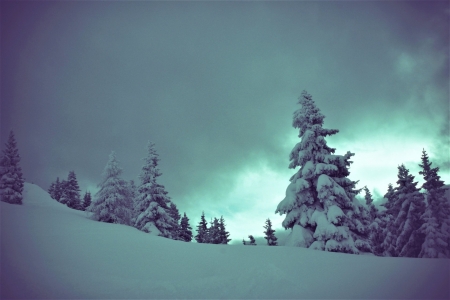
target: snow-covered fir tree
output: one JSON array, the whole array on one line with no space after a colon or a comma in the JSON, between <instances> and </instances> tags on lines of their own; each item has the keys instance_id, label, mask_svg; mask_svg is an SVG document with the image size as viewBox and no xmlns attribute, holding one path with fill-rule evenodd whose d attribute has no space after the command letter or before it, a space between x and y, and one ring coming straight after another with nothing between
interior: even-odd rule
<instances>
[{"instance_id":1,"label":"snow-covered fir tree","mask_svg":"<svg viewBox=\"0 0 450 300\"><path fill-rule=\"evenodd\" d=\"M77 181L75 172L70 170L67 180L64 185L64 189L61 196L60 201L61 203L66 205L71 208L79 210L82 210L80 194L80 189Z\"/></svg>"},{"instance_id":2,"label":"snow-covered fir tree","mask_svg":"<svg viewBox=\"0 0 450 300\"><path fill-rule=\"evenodd\" d=\"M177 207L173 202L170 202L169 209L169 215L171 216L174 221L174 226L171 231L172 239L179 240L180 234L180 222L181 216Z\"/></svg>"},{"instance_id":3,"label":"snow-covered fir tree","mask_svg":"<svg viewBox=\"0 0 450 300\"><path fill-rule=\"evenodd\" d=\"M186 215L186 213L183 214L185 215L181 218L180 225L179 240L186 241L184 242L189 242L191 241L193 237L192 232L192 228L189 223L189 219Z\"/></svg>"},{"instance_id":4,"label":"snow-covered fir tree","mask_svg":"<svg viewBox=\"0 0 450 300\"><path fill-rule=\"evenodd\" d=\"M208 224L205 217L204 212L202 212L201 219L198 225L197 226L197 235L195 236L195 240L199 243L207 243L209 242L208 237L209 233Z\"/></svg>"},{"instance_id":5,"label":"snow-covered fir tree","mask_svg":"<svg viewBox=\"0 0 450 300\"><path fill-rule=\"evenodd\" d=\"M17 145L13 131L10 131L10 133L1 157L0 158L0 195L1 201L6 202L12 204L22 204L23 196L22 196L24 184L24 180L21 168L19 164L20 162L20 156L18 150Z\"/></svg>"},{"instance_id":6,"label":"snow-covered fir tree","mask_svg":"<svg viewBox=\"0 0 450 300\"><path fill-rule=\"evenodd\" d=\"M398 256L417 257L420 251L421 246L423 242L423 236L418 229L422 224L420 217L424 211L424 198L416 186L418 182L414 182L414 177L404 165L398 166L398 175L397 186L394 190L393 194L389 196L392 200L388 206L387 212L391 217L386 229L385 239L383 243L383 247L387 256Z\"/></svg>"},{"instance_id":7,"label":"snow-covered fir tree","mask_svg":"<svg viewBox=\"0 0 450 300\"><path fill-rule=\"evenodd\" d=\"M285 229L291 228L291 232L286 241L286 245L297 246L336 252L357 253L361 250L366 251L371 246L368 242L368 230L358 218L360 214L354 210L359 204L355 197L359 191L355 190L355 182L348 179L349 174L350 158L355 154L348 152L344 155L334 155L335 149L328 146L324 137L338 133L337 129L326 129L322 127L325 117L316 106L311 95L304 91L299 99L300 109L294 112L293 127L299 129L300 142L296 144L290 154L290 168L300 167L299 171L292 176L286 191L286 196L278 205L275 213L287 214L282 224Z\"/></svg>"},{"instance_id":8,"label":"snow-covered fir tree","mask_svg":"<svg viewBox=\"0 0 450 300\"><path fill-rule=\"evenodd\" d=\"M158 177L162 175L158 167L159 158L154 144L149 142L147 147L148 153L144 159L144 163L139 177L140 182L137 189L137 196L135 201L136 205L137 215L134 227L145 232L152 232L167 238L173 238L172 233L176 229L177 225L175 221L171 216L169 207L171 202L165 187L157 182Z\"/></svg>"},{"instance_id":9,"label":"snow-covered fir tree","mask_svg":"<svg viewBox=\"0 0 450 300\"><path fill-rule=\"evenodd\" d=\"M230 234L228 231L226 231L225 221L222 215L221 218L219 220L219 236L220 244L229 244L227 243L232 240L228 238Z\"/></svg>"},{"instance_id":10,"label":"snow-covered fir tree","mask_svg":"<svg viewBox=\"0 0 450 300\"><path fill-rule=\"evenodd\" d=\"M418 165L423 169L418 173L422 175L425 181L422 187L426 192L427 207L421 217L423 223L419 231L424 235L424 241L421 247L421 250L418 256L426 258L450 258L450 208L448 200L445 197L444 183L438 174L439 170L439 167L431 167L432 163L429 158L425 150L423 150L421 159L422 163Z\"/></svg>"},{"instance_id":11,"label":"snow-covered fir tree","mask_svg":"<svg viewBox=\"0 0 450 300\"><path fill-rule=\"evenodd\" d=\"M274 234L276 230L272 229L272 224L269 218L266 221L264 226L263 227L267 230L265 231L264 232L265 236L264 237L267 241L268 246L277 246L277 239Z\"/></svg>"},{"instance_id":12,"label":"snow-covered fir tree","mask_svg":"<svg viewBox=\"0 0 450 300\"><path fill-rule=\"evenodd\" d=\"M92 201L91 193L88 191L86 191L84 195L83 200L82 206L83 210L85 210L91 205Z\"/></svg>"},{"instance_id":13,"label":"snow-covered fir tree","mask_svg":"<svg viewBox=\"0 0 450 300\"><path fill-rule=\"evenodd\" d=\"M120 167L113 150L109 156L109 159L103 172L103 177L102 182L97 186L101 189L94 195L94 198L87 210L93 213L92 217L97 220L102 222L124 224L129 225L131 216L131 199L128 198L129 192L127 182L121 178L122 169Z\"/></svg>"}]
</instances>

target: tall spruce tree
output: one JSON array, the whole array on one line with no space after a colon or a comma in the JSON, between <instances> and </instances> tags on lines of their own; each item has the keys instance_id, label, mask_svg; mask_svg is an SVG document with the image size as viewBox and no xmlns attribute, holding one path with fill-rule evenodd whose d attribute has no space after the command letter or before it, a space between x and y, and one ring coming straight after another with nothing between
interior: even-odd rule
<instances>
[{"instance_id":1,"label":"tall spruce tree","mask_svg":"<svg viewBox=\"0 0 450 300\"><path fill-rule=\"evenodd\" d=\"M180 228L179 239L186 242L190 242L191 241L193 237L192 232L192 228L189 223L189 219L186 215L186 213L184 213L184 215L181 219L180 224Z\"/></svg>"},{"instance_id":2,"label":"tall spruce tree","mask_svg":"<svg viewBox=\"0 0 450 300\"><path fill-rule=\"evenodd\" d=\"M66 183L65 181L64 190L60 199L60 202L67 205L68 207L79 210L82 210L80 194L80 189L77 181L76 176L74 171L70 171Z\"/></svg>"},{"instance_id":3,"label":"tall spruce tree","mask_svg":"<svg viewBox=\"0 0 450 300\"><path fill-rule=\"evenodd\" d=\"M9 137L4 149L3 154L0 159L0 197L1 201L6 202L12 204L22 204L23 196L24 180L21 168L19 164L20 162L20 156L18 150L17 145L13 131L10 131Z\"/></svg>"},{"instance_id":4,"label":"tall spruce tree","mask_svg":"<svg viewBox=\"0 0 450 300\"><path fill-rule=\"evenodd\" d=\"M416 186L418 182L414 182L414 177L404 165L398 166L398 175L397 186L392 196L392 200L387 212L391 217L386 229L385 239L382 246L385 250L385 255L397 257L395 256L417 257L420 251L420 248L423 242L423 236L418 229L419 229L422 223L419 217L423 214L424 208L424 198Z\"/></svg>"},{"instance_id":5,"label":"tall spruce tree","mask_svg":"<svg viewBox=\"0 0 450 300\"><path fill-rule=\"evenodd\" d=\"M209 233L208 224L205 218L204 212L202 212L201 219L198 225L197 226L197 235L195 236L195 240L199 243L207 243L209 242L208 237Z\"/></svg>"},{"instance_id":6,"label":"tall spruce tree","mask_svg":"<svg viewBox=\"0 0 450 300\"><path fill-rule=\"evenodd\" d=\"M431 167L432 163L429 158L425 150L423 150L421 159L422 163L418 165L423 169L418 173L422 175L425 181L421 188L426 190L427 207L421 217L423 223L419 230L424 236L424 242L421 247L421 250L418 256L428 258L450 258L450 209L448 200L445 197L444 183L438 174L439 170L439 167Z\"/></svg>"},{"instance_id":7,"label":"tall spruce tree","mask_svg":"<svg viewBox=\"0 0 450 300\"><path fill-rule=\"evenodd\" d=\"M131 216L131 199L128 198L128 189L127 182L120 177L122 171L116 158L114 151L109 155L109 159L103 173L103 177L102 182L98 185L100 189L95 195L93 201L87 210L93 213L92 217L97 220L102 222L124 224L129 225Z\"/></svg>"},{"instance_id":8,"label":"tall spruce tree","mask_svg":"<svg viewBox=\"0 0 450 300\"><path fill-rule=\"evenodd\" d=\"M226 231L225 221L222 215L221 218L219 220L219 234L220 244L229 244L227 243L232 240L228 238L230 234L228 231Z\"/></svg>"},{"instance_id":9,"label":"tall spruce tree","mask_svg":"<svg viewBox=\"0 0 450 300\"><path fill-rule=\"evenodd\" d=\"M269 218L266 221L265 225L263 226L266 230L265 232L264 230L265 237L264 237L267 241L268 246L277 246L277 239L274 234L276 230L272 229L272 224Z\"/></svg>"},{"instance_id":10,"label":"tall spruce tree","mask_svg":"<svg viewBox=\"0 0 450 300\"><path fill-rule=\"evenodd\" d=\"M155 228L159 231L158 235L168 238L174 238L173 233L177 228L176 222L170 214L170 205L171 201L165 188L165 187L157 182L158 177L162 175L158 167L159 158L154 144L149 142L147 148L148 151L147 156L143 159L144 163L139 177L140 183L137 189L137 196L135 201L136 205L137 215L134 227L145 232L152 232Z\"/></svg>"},{"instance_id":11,"label":"tall spruce tree","mask_svg":"<svg viewBox=\"0 0 450 300\"><path fill-rule=\"evenodd\" d=\"M370 247L368 242L367 231L354 212L357 201L355 197L359 191L354 189L357 182L349 180L349 167L351 163L350 158L355 154L348 152L344 155L335 155L335 149L327 146L325 137L338 133L337 129L326 129L322 127L325 117L316 106L311 95L304 91L299 99L301 108L294 112L293 127L299 129L300 142L296 144L290 154L290 168L300 167L299 171L292 176L286 191L286 196L278 205L276 212L287 215L282 224L286 229L290 228L291 232L287 239L286 245L298 246L336 252L357 253Z\"/></svg>"}]
</instances>

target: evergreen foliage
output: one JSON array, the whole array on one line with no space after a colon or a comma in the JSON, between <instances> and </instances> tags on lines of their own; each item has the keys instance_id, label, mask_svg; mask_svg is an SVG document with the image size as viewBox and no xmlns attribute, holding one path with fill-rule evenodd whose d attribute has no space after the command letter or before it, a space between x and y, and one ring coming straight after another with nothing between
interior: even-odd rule
<instances>
[{"instance_id":1,"label":"evergreen foliage","mask_svg":"<svg viewBox=\"0 0 450 300\"><path fill-rule=\"evenodd\" d=\"M180 225L179 240L186 241L184 242L189 242L191 241L193 237L192 232L192 228L189 223L189 219L186 215L186 213L183 214L185 215L181 218Z\"/></svg>"},{"instance_id":2,"label":"evergreen foliage","mask_svg":"<svg viewBox=\"0 0 450 300\"><path fill-rule=\"evenodd\" d=\"M131 216L131 199L128 198L129 193L128 189L127 182L120 177L122 170L119 165L114 152L110 152L109 159L103 173L103 181L98 185L100 189L95 195L93 201L87 210L93 213L93 218L102 222L124 224L129 225Z\"/></svg>"},{"instance_id":3,"label":"evergreen foliage","mask_svg":"<svg viewBox=\"0 0 450 300\"><path fill-rule=\"evenodd\" d=\"M207 241L211 244L220 244L222 243L220 233L219 221L216 217L209 223L211 224L209 228Z\"/></svg>"},{"instance_id":4,"label":"evergreen foliage","mask_svg":"<svg viewBox=\"0 0 450 300\"><path fill-rule=\"evenodd\" d=\"M21 168L19 164L20 162L20 156L18 150L17 145L13 131L10 131L9 137L7 142L6 142L2 157L0 159L0 197L1 201L6 202L12 204L22 204L23 196L22 196L24 184L24 180Z\"/></svg>"},{"instance_id":5,"label":"evergreen foliage","mask_svg":"<svg viewBox=\"0 0 450 300\"><path fill-rule=\"evenodd\" d=\"M144 158L144 164L140 176L140 184L137 189L137 196L135 202L137 215L134 226L138 229L147 232L152 232L154 226L159 231L159 235L168 238L177 238L172 234L177 231L177 226L176 222L170 214L170 204L171 202L165 187L157 182L158 177L162 175L158 167L159 158L154 144L149 142L147 147L148 151L147 157Z\"/></svg>"},{"instance_id":6,"label":"evergreen foliage","mask_svg":"<svg viewBox=\"0 0 450 300\"><path fill-rule=\"evenodd\" d=\"M272 229L272 224L269 218L266 221L266 222L265 226L263 226L266 230L265 232L264 230L265 237L264 237L267 241L268 246L277 246L277 239L274 234L275 232L276 231Z\"/></svg>"},{"instance_id":7,"label":"evergreen foliage","mask_svg":"<svg viewBox=\"0 0 450 300\"><path fill-rule=\"evenodd\" d=\"M445 192L443 188L444 184L439 175L438 176L439 167L432 168L429 158L425 150L423 150L421 159L422 163L418 165L423 169L418 173L422 175L425 181L422 187L426 190L427 202L427 206L421 218L423 223L419 230L424 236L424 243L422 244L420 252L418 256L428 258L450 258L450 210L449 203L444 194Z\"/></svg>"},{"instance_id":8,"label":"evergreen foliage","mask_svg":"<svg viewBox=\"0 0 450 300\"><path fill-rule=\"evenodd\" d=\"M181 216L177 207L173 202L170 202L169 209L169 214L172 218L174 221L174 226L171 231L172 239L179 240L180 238L180 229L181 231L180 224L180 220Z\"/></svg>"},{"instance_id":9,"label":"evergreen foliage","mask_svg":"<svg viewBox=\"0 0 450 300\"><path fill-rule=\"evenodd\" d=\"M76 176L74 171L70 171L68 176L67 181L64 182L64 189L60 198L60 202L67 205L68 207L79 210L82 210L80 194L80 189L77 181Z\"/></svg>"},{"instance_id":10,"label":"evergreen foliage","mask_svg":"<svg viewBox=\"0 0 450 300\"><path fill-rule=\"evenodd\" d=\"M368 242L368 231L364 223L359 220L360 213L354 211L358 205L355 197L359 190L355 190L356 183L347 178L350 174L348 169L351 163L350 158L355 154L348 152L344 155L335 155L335 149L327 146L325 137L339 133L334 129L326 129L322 127L325 117L316 106L311 95L304 91L299 99L300 109L294 112L293 127L299 129L300 142L296 144L290 154L290 168L300 167L299 171L291 177L289 186L286 191L286 196L278 205L276 212L287 215L282 224L286 229L291 228L291 233L287 240L287 245L291 245L336 252L357 253L361 250L366 251L370 246Z\"/></svg>"},{"instance_id":11,"label":"evergreen foliage","mask_svg":"<svg viewBox=\"0 0 450 300\"><path fill-rule=\"evenodd\" d=\"M383 243L383 247L387 256L398 256L417 257L423 242L423 236L418 230L422 223L420 217L424 210L424 198L416 186L418 182L414 182L414 176L410 174L408 169L403 165L398 166L398 177L397 186L389 197L391 197L387 212L391 217L386 230L385 239Z\"/></svg>"},{"instance_id":12,"label":"evergreen foliage","mask_svg":"<svg viewBox=\"0 0 450 300\"><path fill-rule=\"evenodd\" d=\"M207 243L209 242L208 235L209 233L208 226L207 222L205 218L204 212L202 212L201 219L198 225L197 226L197 235L195 236L195 240L199 243Z\"/></svg>"},{"instance_id":13,"label":"evergreen foliage","mask_svg":"<svg viewBox=\"0 0 450 300\"><path fill-rule=\"evenodd\" d=\"M228 238L230 234L226 229L225 222L223 216L221 216L221 217L219 220L219 236L220 244L229 244L227 243L232 240Z\"/></svg>"},{"instance_id":14,"label":"evergreen foliage","mask_svg":"<svg viewBox=\"0 0 450 300\"><path fill-rule=\"evenodd\" d=\"M86 191L84 196L83 198L82 209L85 210L91 205L92 201L91 193L88 191Z\"/></svg>"},{"instance_id":15,"label":"evergreen foliage","mask_svg":"<svg viewBox=\"0 0 450 300\"><path fill-rule=\"evenodd\" d=\"M366 185L363 189L365 193L365 197L366 205L368 205L368 207L371 203L372 205L373 200L372 195L370 191Z\"/></svg>"}]
</instances>

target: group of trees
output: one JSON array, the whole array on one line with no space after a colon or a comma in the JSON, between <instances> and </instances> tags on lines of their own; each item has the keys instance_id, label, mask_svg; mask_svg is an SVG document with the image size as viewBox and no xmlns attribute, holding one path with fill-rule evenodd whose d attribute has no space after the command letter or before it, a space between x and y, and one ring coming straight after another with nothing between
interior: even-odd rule
<instances>
[{"instance_id":1,"label":"group of trees","mask_svg":"<svg viewBox=\"0 0 450 300\"><path fill-rule=\"evenodd\" d=\"M189 224L189 220L185 213L182 219L176 206L171 200L164 186L158 183L158 177L162 175L158 167L159 158L153 143L149 143L147 148L148 152L144 159L144 163L139 177L140 183L136 186L133 181L128 182L121 178L122 170L119 165L114 152L110 154L109 159L103 173L103 177L102 181L99 185L99 191L95 194L93 202L85 209L92 213L92 217L97 220L103 222L123 224L132 226L142 231L159 235L164 237L188 242L192 240L192 229Z\"/></svg>"},{"instance_id":2,"label":"group of trees","mask_svg":"<svg viewBox=\"0 0 450 300\"><path fill-rule=\"evenodd\" d=\"M20 160L20 154L19 156L17 145L13 131L10 131L9 137L4 149L0 158L0 197L1 201L6 202L12 204L22 204L23 197L22 195L24 184L24 180L21 168L19 164Z\"/></svg>"},{"instance_id":3,"label":"group of trees","mask_svg":"<svg viewBox=\"0 0 450 300\"><path fill-rule=\"evenodd\" d=\"M384 205L385 211L377 212L374 218L374 231L371 237L374 254L387 256L404 257L450 258L450 204L445 195L444 184L438 175L439 167L433 168L425 149L422 154L419 174L423 175L424 183L421 187L417 187L414 177L404 165L398 166L397 185L394 189L391 183L388 187L388 191L384 197L388 200Z\"/></svg>"},{"instance_id":4,"label":"group of trees","mask_svg":"<svg viewBox=\"0 0 450 300\"><path fill-rule=\"evenodd\" d=\"M444 183L438 174L440 168L434 167L424 149L422 153L419 174L423 176L424 184L418 187L414 177L404 165L398 165L397 186L389 185L385 197L384 209L376 209L369 188L355 189L357 182L348 178L353 153L349 152L343 155L334 154L336 149L328 146L325 137L339 133L337 129L323 129L324 117L310 95L305 90L299 99L300 108L294 112L293 127L299 129L299 141L291 151L289 168L300 168L291 178L284 198L278 205L275 212L286 215L282 224L285 229L291 229L285 245L337 252L353 253L370 252L382 256L393 256L443 258L450 258L450 204L445 195ZM92 199L90 193L86 191L82 202L75 172L71 170L66 180L55 179L48 190L51 197L72 208L91 212L94 219L104 222L131 225L142 231L156 234L168 238L190 242L194 236L186 212L182 217L163 186L157 181L161 173L158 167L158 155L153 144L149 143L137 187L133 181L127 182L120 177L122 172L114 153L110 154L98 191ZM0 158L0 201L21 205L24 181L19 163L20 159L14 134L11 130L8 140ZM195 238L198 243L226 244L230 241L223 217L211 219L209 227L203 212ZM271 222L267 218L264 233L269 246L276 246L277 242ZM356 197L363 189L365 193L363 204ZM250 241L243 244L256 245L253 236L249 236Z\"/></svg>"},{"instance_id":5,"label":"group of trees","mask_svg":"<svg viewBox=\"0 0 450 300\"><path fill-rule=\"evenodd\" d=\"M268 247L269 246L277 246L278 244L277 239L275 235L275 231L272 227L272 224L269 218L267 219L266 220L265 225L262 227L265 229L264 234L264 239L266 239ZM244 245L250 245L255 246L257 245L253 235L248 235L249 240L247 242L244 238L242 241Z\"/></svg>"},{"instance_id":6,"label":"group of trees","mask_svg":"<svg viewBox=\"0 0 450 300\"><path fill-rule=\"evenodd\" d=\"M84 211L91 203L91 196L90 192L86 191L84 195L83 199L81 199L80 190L76 175L74 171L70 171L68 175L67 180L60 181L59 177L57 177L56 181L52 182L48 190L49 195L54 199L59 202L66 205L71 208Z\"/></svg>"},{"instance_id":7,"label":"group of trees","mask_svg":"<svg viewBox=\"0 0 450 300\"><path fill-rule=\"evenodd\" d=\"M325 137L336 134L339 130L323 128L324 116L314 102L311 95L304 91L299 99L300 109L294 112L293 127L299 129L300 142L296 144L290 154L290 168L300 167L297 173L292 176L286 191L286 196L279 204L275 212L286 215L282 225L292 230L285 244L328 251L349 253L372 252L377 255L419 257L450 257L450 214L449 203L444 194L443 184L438 174L439 168L433 168L424 149L422 156L421 173L425 181L422 187L425 192L421 193L408 169L404 165L398 166L398 179L396 188L390 185L386 196L386 211L378 211L374 204L370 191L365 187L365 205L357 200L356 196L361 190L355 188L356 182L349 179L350 158L355 154L348 152L344 155L335 155L335 149L327 145Z\"/></svg>"},{"instance_id":8,"label":"group of trees","mask_svg":"<svg viewBox=\"0 0 450 300\"><path fill-rule=\"evenodd\" d=\"M221 215L220 219L214 218L210 223L209 228L205 217L204 212L202 212L201 219L197 227L197 234L194 239L199 243L220 244L227 244L231 239L228 238L230 234L226 231L224 218Z\"/></svg>"}]
</instances>

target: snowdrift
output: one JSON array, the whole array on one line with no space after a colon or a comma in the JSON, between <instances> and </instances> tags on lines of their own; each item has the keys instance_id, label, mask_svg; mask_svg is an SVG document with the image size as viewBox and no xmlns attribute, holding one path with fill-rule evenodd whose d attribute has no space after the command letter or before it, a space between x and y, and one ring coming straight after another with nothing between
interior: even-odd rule
<instances>
[{"instance_id":1,"label":"snowdrift","mask_svg":"<svg viewBox=\"0 0 450 300\"><path fill-rule=\"evenodd\" d=\"M50 198L48 194L36 185L25 184L24 205L1 204L1 298L40 298L53 299L82 298L241 298L270 298L274 299L291 298L343 298L347 299L386 298L450 298L449 260L398 258L391 258L323 252L294 247L242 247L227 245L215 245L179 242L150 235L127 226L101 223L89 219L86 213L70 209Z\"/></svg>"}]
</instances>

